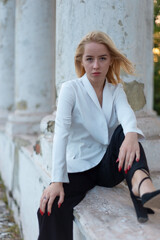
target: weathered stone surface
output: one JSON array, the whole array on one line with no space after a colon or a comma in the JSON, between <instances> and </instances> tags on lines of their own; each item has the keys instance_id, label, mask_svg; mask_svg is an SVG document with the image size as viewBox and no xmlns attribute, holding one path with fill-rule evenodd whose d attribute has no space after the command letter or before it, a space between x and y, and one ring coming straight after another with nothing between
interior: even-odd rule
<instances>
[{"instance_id":1,"label":"weathered stone surface","mask_svg":"<svg viewBox=\"0 0 160 240\"><path fill-rule=\"evenodd\" d=\"M26 113L37 113L42 112L49 113L53 111L53 107L55 103L55 96L53 76L54 76L54 37L51 37L54 35L55 25L53 21L54 17L54 1L33 0L28 0L26 1L17 1L16 8L16 27L15 29L16 33L15 44L16 42L15 57L15 61L16 66L15 71L16 82L15 101L16 107L21 110L25 110ZM34 14L37 12L39 14Z\"/></svg>"},{"instance_id":2,"label":"weathered stone surface","mask_svg":"<svg viewBox=\"0 0 160 240\"><path fill-rule=\"evenodd\" d=\"M159 161L160 157L160 119L156 116L148 116L148 117L138 118L138 126L143 132L145 136L145 139L141 141L142 145L143 145L148 162L151 171L160 171L160 166Z\"/></svg>"},{"instance_id":3,"label":"weathered stone surface","mask_svg":"<svg viewBox=\"0 0 160 240\"><path fill-rule=\"evenodd\" d=\"M0 3L0 56L0 122L4 123L6 121L8 114L10 110L13 110L14 100L14 46L15 48L14 42L15 34L14 36L15 30L14 28L15 24L15 10L14 12L15 5L15 1L11 0L1 0Z\"/></svg>"},{"instance_id":4,"label":"weathered stone surface","mask_svg":"<svg viewBox=\"0 0 160 240\"><path fill-rule=\"evenodd\" d=\"M150 139L158 137L160 138L160 119L156 116L148 116L147 118L147 116L142 118L140 117L136 120L138 120L138 127L142 130L144 134L147 139Z\"/></svg>"},{"instance_id":5,"label":"weathered stone surface","mask_svg":"<svg viewBox=\"0 0 160 240\"><path fill-rule=\"evenodd\" d=\"M13 82L15 83L14 90L14 104L15 108L13 113L9 116L6 128L7 133L11 135L18 134L26 134L39 133L39 124L42 118L53 111L56 103L54 75L55 67L54 51L55 47L55 24L54 19L55 15L54 13L56 1L51 0L47 1L39 0L29 0L25 1L16 1L16 9L13 6L12 11L16 15L12 23L16 23L16 29L13 25L14 35L13 39L3 31L0 40L0 47L4 35L7 40L11 39L15 56L11 58L15 60L13 75L9 70L9 66L7 69L7 76L9 71L9 81L12 76ZM5 91L10 87L8 83L6 87L6 78L4 78L5 74L3 74L0 83L3 82L5 89L0 90L0 100L3 100L1 90L5 97L5 101L0 101L0 110L1 108L1 102L4 105L11 95L9 91ZM7 45L5 55L8 54L5 58L0 55L0 71L4 64L8 60L7 56L10 55L10 49ZM1 14L3 16L7 9L3 7ZM7 14L4 16L8 17L11 14ZM15 2L11 0L8 2ZM15 44L17 48L14 48ZM15 75L15 81L13 80ZM1 9L1 4L0 5L0 11ZM12 101L9 105L11 106Z\"/></svg>"},{"instance_id":6,"label":"weathered stone surface","mask_svg":"<svg viewBox=\"0 0 160 240\"><path fill-rule=\"evenodd\" d=\"M160 138L156 139L151 139L144 141L141 142L144 148L145 152L148 162L149 166L152 172L153 171L160 171Z\"/></svg>"},{"instance_id":7,"label":"weathered stone surface","mask_svg":"<svg viewBox=\"0 0 160 240\"><path fill-rule=\"evenodd\" d=\"M20 240L22 239L20 235L18 226L15 224L13 216L7 205L7 201L5 193L5 189L2 183L1 178L0 180L0 239L3 240L9 240L7 239L16 240Z\"/></svg>"},{"instance_id":8,"label":"weathered stone surface","mask_svg":"<svg viewBox=\"0 0 160 240\"><path fill-rule=\"evenodd\" d=\"M138 223L135 213L132 202L129 195L128 189L122 184L121 184L114 188L108 188L96 187L89 192L85 198L79 205L75 207L74 216L75 214L75 223L79 230L75 235L75 240L83 239L86 240L105 240L109 239L116 240L136 240L134 239L143 240L156 240L160 239L160 230L159 226L160 220L160 212L158 209L154 215L149 215L149 222L142 224ZM159 182L160 180L160 176L158 172L157 174L153 174L153 180L156 186L160 186Z\"/></svg>"},{"instance_id":9,"label":"weathered stone surface","mask_svg":"<svg viewBox=\"0 0 160 240\"><path fill-rule=\"evenodd\" d=\"M54 126L56 114L56 111L54 111L53 114L48 115L46 116L41 120L40 127L41 132L46 136L46 135L50 135L53 134L54 130Z\"/></svg>"},{"instance_id":10,"label":"weathered stone surface","mask_svg":"<svg viewBox=\"0 0 160 240\"><path fill-rule=\"evenodd\" d=\"M124 89L126 93L128 101L134 111L137 111L141 109L145 106L146 102L146 99L144 93L144 84L142 83L140 83L135 80L134 81L127 83L126 81L124 84Z\"/></svg>"},{"instance_id":11,"label":"weathered stone surface","mask_svg":"<svg viewBox=\"0 0 160 240\"><path fill-rule=\"evenodd\" d=\"M16 108L19 110L26 110L27 108L27 102L22 100L21 101L16 103Z\"/></svg>"}]
</instances>

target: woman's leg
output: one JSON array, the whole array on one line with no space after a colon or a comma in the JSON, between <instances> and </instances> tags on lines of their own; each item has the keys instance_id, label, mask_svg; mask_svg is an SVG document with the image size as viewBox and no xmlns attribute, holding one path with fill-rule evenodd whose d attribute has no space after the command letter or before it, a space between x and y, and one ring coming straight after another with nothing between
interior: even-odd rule
<instances>
[{"instance_id":1,"label":"woman's leg","mask_svg":"<svg viewBox=\"0 0 160 240\"><path fill-rule=\"evenodd\" d=\"M130 190L134 189L138 189L138 185L142 179L142 178L146 177L146 174L142 171L139 169L144 169L148 174L149 172L149 170L146 158L142 145L139 142L140 148L140 159L137 163L137 161L134 161L131 168L126 175L126 180ZM133 185L134 182L134 187ZM136 186L135 184L136 182Z\"/></svg>"},{"instance_id":2,"label":"woman's leg","mask_svg":"<svg viewBox=\"0 0 160 240\"><path fill-rule=\"evenodd\" d=\"M141 209L142 212L142 207L153 208L159 208L160 210L160 190L156 190L151 180L148 167L147 164L145 155L142 147L140 143L140 153L141 155L140 162L137 163L135 160L134 163L131 169L127 174L126 178L128 185L130 189L131 195L133 201L136 201L136 205L139 197L142 206ZM140 221L142 220L143 222L143 219L140 219ZM146 220L148 219L147 217Z\"/></svg>"},{"instance_id":3,"label":"woman's leg","mask_svg":"<svg viewBox=\"0 0 160 240\"><path fill-rule=\"evenodd\" d=\"M118 184L124 180L125 176L123 170L120 173L118 170L118 163L116 163L116 161L118 157L120 147L124 139L124 134L121 125L119 125L114 132L109 145L105 154L99 165L98 165L97 184L98 185L106 187L112 187Z\"/></svg>"},{"instance_id":4,"label":"woman's leg","mask_svg":"<svg viewBox=\"0 0 160 240\"><path fill-rule=\"evenodd\" d=\"M118 164L116 161L118 157L119 153L119 150L124 139L124 134L121 125L119 125L114 132L109 145L105 154L99 165L98 180L98 185L109 187L112 187L118 184L125 179L126 179L128 185L130 190L132 189L132 178L135 172L140 169L145 169L149 174L149 169L147 163L145 154L142 146L139 142L140 148L140 159L138 162L134 160L131 169L126 173L128 174L125 173L123 167L121 172L118 171ZM142 176L144 175L144 172L141 172Z\"/></svg>"},{"instance_id":5,"label":"woman's leg","mask_svg":"<svg viewBox=\"0 0 160 240\"><path fill-rule=\"evenodd\" d=\"M52 209L51 215L49 217L47 214L47 209L43 216L42 217L38 209L39 232L39 236L38 240L72 240L73 238L73 209L84 197L87 191L91 189L95 186L96 178L96 168L93 168L89 170L81 173L74 173L69 174L69 178L70 182L64 184L64 188L65 196L64 201L60 208L58 208L57 204L58 200L58 196L56 199L53 204Z\"/></svg>"},{"instance_id":6,"label":"woman's leg","mask_svg":"<svg viewBox=\"0 0 160 240\"><path fill-rule=\"evenodd\" d=\"M138 220L141 222L147 221L148 217L147 218L147 213L153 213L152 209L147 209L143 207L142 202L136 198L132 192L132 186L134 190L135 189L139 187L138 186L140 182L143 178L145 174L142 170L144 170L149 173L149 171L147 163L145 154L143 148L140 143L140 159L138 162L134 160L133 164L130 170L125 174L123 167L121 172L118 171L118 163L116 163L116 161L118 157L120 147L124 139L124 137L123 130L121 126L118 126L113 135L111 141L105 154L100 164L99 164L97 184L101 186L110 187L112 187L118 184L125 179L126 179L130 192L131 196L136 212ZM148 187L151 187L149 182ZM154 188L149 188L152 189Z\"/></svg>"}]
</instances>

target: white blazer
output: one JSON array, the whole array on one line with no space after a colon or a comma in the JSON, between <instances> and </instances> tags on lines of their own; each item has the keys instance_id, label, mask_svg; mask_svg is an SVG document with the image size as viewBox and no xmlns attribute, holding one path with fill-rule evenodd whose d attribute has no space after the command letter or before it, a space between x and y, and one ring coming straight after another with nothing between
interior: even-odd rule
<instances>
[{"instance_id":1,"label":"white blazer","mask_svg":"<svg viewBox=\"0 0 160 240\"><path fill-rule=\"evenodd\" d=\"M106 151L108 145L111 139L111 137L118 124L121 124L125 135L127 132L136 132L142 136L144 135L141 130L137 128L137 123L135 115L128 102L122 84L113 85L106 80L103 92L103 97L102 108L100 105L95 91L85 73L83 77L68 81L63 84L60 91L55 122L55 131L53 143L52 166L52 182L69 182L68 173L85 171L97 165L101 160Z\"/></svg>"}]
</instances>

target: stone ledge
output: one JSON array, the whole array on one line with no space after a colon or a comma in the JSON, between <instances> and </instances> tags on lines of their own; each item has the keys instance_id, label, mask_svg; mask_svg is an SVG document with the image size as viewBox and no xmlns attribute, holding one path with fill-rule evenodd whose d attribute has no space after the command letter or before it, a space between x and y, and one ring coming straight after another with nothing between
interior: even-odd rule
<instances>
[{"instance_id":1,"label":"stone ledge","mask_svg":"<svg viewBox=\"0 0 160 240\"><path fill-rule=\"evenodd\" d=\"M156 116L147 116L145 117L137 117L138 125L138 126L143 132L146 138L147 139L151 138L160 137L160 119Z\"/></svg>"},{"instance_id":2,"label":"stone ledge","mask_svg":"<svg viewBox=\"0 0 160 240\"><path fill-rule=\"evenodd\" d=\"M160 137L156 139L145 139L145 140L141 142L143 146L147 159L148 164L151 171L153 172L158 171L160 171L159 157L160 155Z\"/></svg>"},{"instance_id":3,"label":"stone ledge","mask_svg":"<svg viewBox=\"0 0 160 240\"><path fill-rule=\"evenodd\" d=\"M159 239L160 233L159 222L160 224L160 210L157 210L154 215L149 215L149 220L147 223L143 224L138 223L131 199L127 187L121 184L116 187L112 188L105 188L97 186L89 192L85 198L80 204L75 207L74 212L75 219L74 224L74 239L77 240L107 240L105 239L119 240L123 239L128 240L136 240L134 239L143 240L155 240ZM158 187L160 180L160 173L153 173L153 180L154 184Z\"/></svg>"}]
</instances>

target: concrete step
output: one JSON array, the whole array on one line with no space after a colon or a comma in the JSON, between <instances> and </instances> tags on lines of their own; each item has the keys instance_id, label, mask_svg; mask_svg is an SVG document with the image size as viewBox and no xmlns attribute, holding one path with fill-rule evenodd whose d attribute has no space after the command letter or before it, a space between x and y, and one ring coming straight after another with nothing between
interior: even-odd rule
<instances>
[{"instance_id":1,"label":"concrete step","mask_svg":"<svg viewBox=\"0 0 160 240\"><path fill-rule=\"evenodd\" d=\"M159 118L155 115L156 116L152 115L152 116L139 117L137 118L138 122L138 126L143 132L145 136L145 139L141 141L142 144L144 148L146 154L149 167L151 171L160 171L160 163L159 165L160 157L160 118Z\"/></svg>"},{"instance_id":2,"label":"concrete step","mask_svg":"<svg viewBox=\"0 0 160 240\"><path fill-rule=\"evenodd\" d=\"M149 215L149 219L148 222L141 224L137 221L136 215L133 206L127 187L123 184L121 184L116 187L112 188L105 188L97 186L89 192L85 198L79 205L75 207L74 214L75 218L74 223L74 240L106 240L110 239L115 240L160 240L160 229L159 225L160 221L160 210L156 210L156 213L153 215ZM152 173L153 181L156 187L160 186L160 172L155 172L157 173Z\"/></svg>"},{"instance_id":3,"label":"concrete step","mask_svg":"<svg viewBox=\"0 0 160 240\"><path fill-rule=\"evenodd\" d=\"M160 137L160 117L159 119L156 115L154 116L139 117L137 118L138 122L138 126L143 132L146 138L154 137L156 136Z\"/></svg>"},{"instance_id":4,"label":"concrete step","mask_svg":"<svg viewBox=\"0 0 160 240\"><path fill-rule=\"evenodd\" d=\"M147 160L150 170L154 172L155 171L160 171L160 137L152 137L148 138L141 142L144 148L145 153L147 158Z\"/></svg>"}]
</instances>

